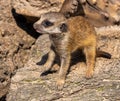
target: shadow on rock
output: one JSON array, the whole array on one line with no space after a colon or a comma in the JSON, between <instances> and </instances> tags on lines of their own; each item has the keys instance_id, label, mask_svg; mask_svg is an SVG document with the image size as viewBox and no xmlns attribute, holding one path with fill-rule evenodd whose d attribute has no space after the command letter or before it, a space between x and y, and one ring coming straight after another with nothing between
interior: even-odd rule
<instances>
[{"instance_id":1,"label":"shadow on rock","mask_svg":"<svg viewBox=\"0 0 120 101\"><path fill-rule=\"evenodd\" d=\"M70 67L73 67L71 66L75 65L80 62L85 62L85 60L86 62L85 57L82 51L82 50L78 50L73 53L71 55L72 58L71 59ZM49 69L51 70L46 71L41 74L41 76L43 76L54 73L59 70L59 69L60 66L60 57L57 55L55 58L53 65L52 65L52 69ZM39 65L42 65L46 63L48 56L48 54L46 54L42 57L41 61L40 61L35 64ZM59 66L59 67L58 66L57 68L57 69L54 69L53 68L56 68L57 67L55 67L54 67L55 64L58 64L56 65ZM68 70L68 74L69 72L71 70Z\"/></svg>"},{"instance_id":2,"label":"shadow on rock","mask_svg":"<svg viewBox=\"0 0 120 101\"><path fill-rule=\"evenodd\" d=\"M24 17L26 16L21 15L16 13L15 9L12 9L11 11L13 16L15 20L17 25L25 31L31 36L36 39L38 38L40 34L35 31L33 27L33 23L37 21L38 19L39 18L31 17L29 18L32 19L36 19L33 21L26 21L28 20Z\"/></svg>"}]
</instances>

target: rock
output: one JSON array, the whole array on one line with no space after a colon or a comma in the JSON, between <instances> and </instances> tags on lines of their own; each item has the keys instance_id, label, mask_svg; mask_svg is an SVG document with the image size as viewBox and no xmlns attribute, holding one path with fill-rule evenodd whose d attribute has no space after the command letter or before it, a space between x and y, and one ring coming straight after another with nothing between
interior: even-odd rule
<instances>
[{"instance_id":1,"label":"rock","mask_svg":"<svg viewBox=\"0 0 120 101\"><path fill-rule=\"evenodd\" d=\"M28 81L35 78L35 80L39 78L39 72L41 71L40 66L35 64L38 62L38 65L41 58L41 56L48 52L50 44L49 40L47 36L41 36L37 41L36 40L39 34L35 32L35 31L32 26L32 25L39 17L41 13L44 13L50 11L59 11L60 8L64 0L14 0L7 0L7 2L4 0L0 0L0 5L1 3L0 10L0 100L1 100L5 99L5 95L8 93L12 75L15 75L15 78L19 78L17 85L21 80L26 79L28 78L27 74L30 77ZM114 58L118 59L120 55L117 53L119 50L118 45L119 47L119 34L116 34L112 36L108 35L110 39L108 44L106 43L108 39L103 36L100 40L100 48L104 50L110 51L110 53L114 54L113 57ZM58 97L56 97L56 94L50 97L57 98L63 95L57 94ZM16 73L17 69L19 69L18 71L17 73L21 76L16 76L15 73ZM58 65L54 65L55 69L58 69ZM74 70L76 69L76 65L71 68ZM16 87L15 85L11 84L12 88ZM13 101L14 101L13 97L8 97L9 99L13 99ZM112 47L113 48L108 48L109 44ZM24 72L21 71L25 71L26 76L25 74L23 77ZM52 74L50 78L53 78L54 74L53 76ZM34 87L36 86L32 87L31 86L31 91ZM17 93L18 92L17 88L15 88ZM79 63L82 64L84 67L84 63ZM100 19L96 19L97 22ZM21 69L20 70L21 67L26 67ZM35 98L34 98L30 100L35 100ZM12 93L10 92L8 96ZM93 14L95 14L94 12L93 10ZM12 79L14 82L16 79L15 80ZM80 70L84 71L83 69ZM118 1L117 4L119 4ZM35 40L36 41L36 45L35 42ZM116 45L113 44L116 43ZM13 93L13 94L17 95L14 93ZM43 99L45 99L44 96ZM111 1L114 2L116 1ZM97 17L92 17L95 18ZM106 44L105 46L103 45ZM27 72L30 71L32 72Z\"/></svg>"},{"instance_id":2,"label":"rock","mask_svg":"<svg viewBox=\"0 0 120 101\"><path fill-rule=\"evenodd\" d=\"M16 7L20 7L19 5L19 1L9 0L7 2L3 0L1 0L0 3L1 4L0 9L0 46L0 64L1 62L0 69L0 98L6 94L8 92L10 83L11 76L15 74L16 70L19 68L24 67L24 65L28 60L29 58L32 45L34 45L34 43L36 39L39 35L40 34L36 33L32 26L33 23L28 22L23 16L15 12L14 8L12 7L15 2L16 6ZM57 1L53 0L51 1L52 3L51 5L50 2L48 2L43 0L41 4L42 6L43 4L42 9L44 8L44 11L49 9L50 6L52 6L51 9L55 9L56 11L58 3L57 5L55 2ZM22 10L23 5L27 5L27 3L23 3L25 4L21 5L21 8ZM36 4L39 4L39 2L38 0ZM21 2L25 2L23 1L21 0ZM32 1L32 3L36 1ZM44 7L47 6L48 8ZM32 12L35 14L37 13ZM41 11L40 11L41 13L43 12ZM18 5L17 4L18 2Z\"/></svg>"},{"instance_id":3,"label":"rock","mask_svg":"<svg viewBox=\"0 0 120 101\"><path fill-rule=\"evenodd\" d=\"M86 68L85 61L80 61L75 64L72 64L68 75L67 76L66 82L64 87L61 91L56 89L55 83L57 79L57 72L51 72L44 76L40 76L42 68L39 64L41 60L44 62L47 59L41 59L42 55L43 56L47 53L48 53L50 46L50 41L47 35L41 35L37 40L33 47L32 45L30 58L29 60L24 67L25 68L18 69L16 73L12 78L11 83L9 94L7 96L7 101L54 101L52 100L59 101L104 101L102 100L109 101L119 101L120 99L119 92L120 94L120 79L119 81L120 75L120 33L120 27L118 26L114 26L110 27L106 27L96 28L97 33L98 37L98 47L101 50L108 52L112 55L112 59L98 58L97 57L95 69L94 76L92 79L86 80L84 77ZM75 58L78 58L78 55L71 60L76 62Z\"/></svg>"},{"instance_id":4,"label":"rock","mask_svg":"<svg viewBox=\"0 0 120 101\"><path fill-rule=\"evenodd\" d=\"M83 5L85 12L85 13L87 16L90 22L95 22L92 24L97 23L94 25L98 26L99 25L100 27L100 23L102 25L117 24L120 24L120 16L118 12L120 12L120 5L119 7L120 3L119 0L113 0L115 1L111 0L85 0L87 3L84 5ZM81 1L83 0L79 0ZM92 20L93 19L95 20Z\"/></svg>"},{"instance_id":5,"label":"rock","mask_svg":"<svg viewBox=\"0 0 120 101\"><path fill-rule=\"evenodd\" d=\"M0 5L1 3L0 10L0 98L6 94L8 92L10 83L11 76L14 74L16 69L19 68L23 67L24 65L27 61L30 53L30 49L33 44L34 44L35 40L35 38L31 36L19 27L17 25L18 22L16 22L13 16L12 9L10 3L11 5L11 0L8 0L7 2L3 0L0 0ZM24 30L26 28L25 23L23 23L22 21L18 24L24 26Z\"/></svg>"},{"instance_id":6,"label":"rock","mask_svg":"<svg viewBox=\"0 0 120 101\"><path fill-rule=\"evenodd\" d=\"M58 11L61 5L60 5L62 1L63 0L46 0L48 1L42 0L36 0L38 1L34 0L36 1L32 0L27 0L29 1L23 0L25 1L21 0L12 0L11 4L12 2L12 8L15 9L16 13L24 15L27 19L29 21L33 20L34 17L40 17L41 14L46 12L53 11Z\"/></svg>"}]
</instances>

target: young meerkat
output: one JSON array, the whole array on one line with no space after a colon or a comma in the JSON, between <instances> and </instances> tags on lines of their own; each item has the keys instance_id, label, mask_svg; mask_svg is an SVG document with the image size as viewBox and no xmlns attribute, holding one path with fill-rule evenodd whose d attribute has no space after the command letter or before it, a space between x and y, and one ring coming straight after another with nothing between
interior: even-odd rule
<instances>
[{"instance_id":1,"label":"young meerkat","mask_svg":"<svg viewBox=\"0 0 120 101\"><path fill-rule=\"evenodd\" d=\"M111 58L111 55L105 52L101 52L103 51L97 53L96 46L96 33L94 28L87 20L80 16L72 17L68 19L66 19L62 13L56 12L50 12L48 13L42 14L40 18L33 26L36 31L40 33L47 34L49 34L50 39L52 43L51 49L48 55L48 57L47 61L44 65L44 71L50 70L54 60L56 54L60 56L61 64L59 72L59 77L57 81L57 84L58 88L63 88L63 86L65 82L66 75L68 71L70 65L71 53L72 53L78 49L83 49L86 57L87 70L86 73L86 78L91 78L93 75L93 73L95 65L95 61L96 55L101 55L106 57L107 58Z\"/></svg>"}]
</instances>

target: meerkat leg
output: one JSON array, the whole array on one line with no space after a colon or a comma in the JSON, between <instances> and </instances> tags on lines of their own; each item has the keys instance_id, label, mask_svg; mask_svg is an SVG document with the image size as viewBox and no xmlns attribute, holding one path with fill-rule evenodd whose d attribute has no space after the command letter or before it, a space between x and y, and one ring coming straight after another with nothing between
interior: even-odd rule
<instances>
[{"instance_id":1,"label":"meerkat leg","mask_svg":"<svg viewBox=\"0 0 120 101\"><path fill-rule=\"evenodd\" d=\"M43 72L48 71L50 68L51 70L51 67L55 58L55 54L53 50L49 50L51 51L48 53L48 58L46 62L43 66L44 68L43 67Z\"/></svg>"},{"instance_id":2,"label":"meerkat leg","mask_svg":"<svg viewBox=\"0 0 120 101\"><path fill-rule=\"evenodd\" d=\"M93 75L95 65L96 51L96 47L94 46L89 46L85 48L86 62L87 65L86 78L91 78Z\"/></svg>"},{"instance_id":3,"label":"meerkat leg","mask_svg":"<svg viewBox=\"0 0 120 101\"><path fill-rule=\"evenodd\" d=\"M68 56L64 57L66 58L61 58L61 66L59 72L59 77L57 81L57 85L58 89L62 89L64 85L67 73L69 68L70 62L70 55Z\"/></svg>"}]
</instances>

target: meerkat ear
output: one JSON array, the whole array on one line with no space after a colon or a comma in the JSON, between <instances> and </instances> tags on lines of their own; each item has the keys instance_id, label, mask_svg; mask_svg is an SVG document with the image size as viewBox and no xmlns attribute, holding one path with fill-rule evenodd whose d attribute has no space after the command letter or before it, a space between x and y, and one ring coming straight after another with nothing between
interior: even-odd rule
<instances>
[{"instance_id":1,"label":"meerkat ear","mask_svg":"<svg viewBox=\"0 0 120 101\"><path fill-rule=\"evenodd\" d=\"M62 23L60 26L60 31L63 32L67 32L68 28L67 24L66 23Z\"/></svg>"}]
</instances>

